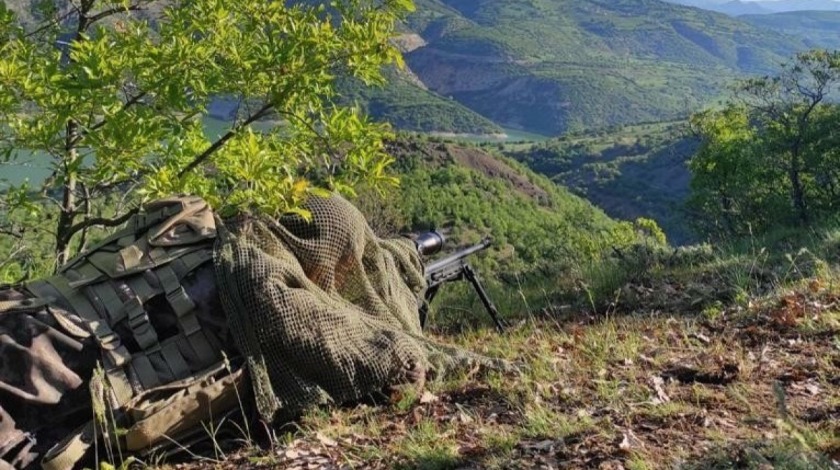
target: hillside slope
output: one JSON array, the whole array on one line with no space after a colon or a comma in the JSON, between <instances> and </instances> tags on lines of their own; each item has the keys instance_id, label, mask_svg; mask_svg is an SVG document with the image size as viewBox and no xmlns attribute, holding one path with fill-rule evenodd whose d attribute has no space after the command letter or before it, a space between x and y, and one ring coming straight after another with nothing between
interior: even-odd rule
<instances>
[{"instance_id":1,"label":"hillside slope","mask_svg":"<svg viewBox=\"0 0 840 470\"><path fill-rule=\"evenodd\" d=\"M410 131L489 135L488 134L500 135L504 132L498 125L454 100L447 99L427 89L407 72L391 70L385 72L390 82L384 87L371 87L354 80L341 80L338 87L340 97L339 102L343 104L354 104L360 106L368 115L377 120L390 122L397 129Z\"/></svg>"},{"instance_id":2,"label":"hillside slope","mask_svg":"<svg viewBox=\"0 0 840 470\"><path fill-rule=\"evenodd\" d=\"M738 16L748 14L769 14L774 11L766 7L763 2L753 1L729 0L664 0L670 3L685 5L718 12L733 16Z\"/></svg>"},{"instance_id":3,"label":"hillside slope","mask_svg":"<svg viewBox=\"0 0 840 470\"><path fill-rule=\"evenodd\" d=\"M411 71L392 75L392 85L382 90L372 90L350 84L340 89L346 101L357 102L376 118L393 122L399 129L467 133L500 133L499 126L546 135L556 135L568 131L681 117L711 103L735 77L772 70L795 52L809 48L803 41L711 12L654 0L416 0L417 12L409 17L403 35L413 40L402 44ZM37 21L33 0L5 1L27 24ZM168 0L150 3L157 12Z\"/></svg>"},{"instance_id":4,"label":"hillside slope","mask_svg":"<svg viewBox=\"0 0 840 470\"><path fill-rule=\"evenodd\" d=\"M668 2L692 6L733 15L750 14L768 14L780 12L803 11L840 11L840 1L836 0L664 0Z\"/></svg>"},{"instance_id":5,"label":"hillside slope","mask_svg":"<svg viewBox=\"0 0 840 470\"><path fill-rule=\"evenodd\" d=\"M419 0L417 12L409 20L409 27L422 36L427 44L407 54L408 65L432 91L453 98L505 127L519 128L549 135L577 129L668 118L683 115L714 98L726 83L740 74L768 71L806 44L801 41L718 14L654 0L544 0L499 2L488 0Z\"/></svg>"},{"instance_id":6,"label":"hillside slope","mask_svg":"<svg viewBox=\"0 0 840 470\"><path fill-rule=\"evenodd\" d=\"M507 153L512 157L590 201L612 217L628 220L644 217L653 219L662 227L671 243L680 245L696 241L683 206L689 192L690 174L686 162L697 150L699 142L686 134L684 122L633 126L607 133L593 133L556 139L524 148L514 149Z\"/></svg>"},{"instance_id":7,"label":"hillside slope","mask_svg":"<svg viewBox=\"0 0 840 470\"><path fill-rule=\"evenodd\" d=\"M362 206L374 224L389 220L397 232L428 230L434 227L446 232L452 246L474 243L489 235L494 239L492 262L510 274L560 270L598 257L604 249L632 242L634 235L628 225L616 222L589 202L572 194L514 161L491 154L479 148L440 142L402 138L388 146L396 160L396 170L401 179L400 187L383 199L375 197Z\"/></svg>"}]
</instances>

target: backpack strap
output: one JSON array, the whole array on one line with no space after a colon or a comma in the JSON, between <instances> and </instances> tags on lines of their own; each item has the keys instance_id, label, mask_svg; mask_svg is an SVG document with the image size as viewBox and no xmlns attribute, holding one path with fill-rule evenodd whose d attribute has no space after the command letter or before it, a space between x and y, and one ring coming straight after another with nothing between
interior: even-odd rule
<instances>
[{"instance_id":1,"label":"backpack strap","mask_svg":"<svg viewBox=\"0 0 840 470\"><path fill-rule=\"evenodd\" d=\"M57 292L87 324L88 331L92 334L103 353L103 360L105 369L112 387L113 400L119 404L126 403L133 395L134 386L122 369L132 360L131 355L118 336L109 325L107 313L102 311L104 303L91 302L83 293L81 289L75 288L70 285L72 281L65 275L57 275L45 280L40 280L26 285L27 290L44 299L49 300L53 298L53 292Z\"/></svg>"}]
</instances>

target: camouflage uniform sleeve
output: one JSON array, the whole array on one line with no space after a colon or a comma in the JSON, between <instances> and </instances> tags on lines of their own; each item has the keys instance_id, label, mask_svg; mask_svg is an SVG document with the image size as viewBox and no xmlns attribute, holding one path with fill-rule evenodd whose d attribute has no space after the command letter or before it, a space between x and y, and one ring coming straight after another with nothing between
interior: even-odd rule
<instances>
[{"instance_id":1,"label":"camouflage uniform sleeve","mask_svg":"<svg viewBox=\"0 0 840 470\"><path fill-rule=\"evenodd\" d=\"M72 415L90 406L85 380L94 366L96 358L95 351L61 331L48 312L48 306L40 306L21 290L8 288L0 290L0 468L25 468L35 464L39 454L63 437L62 433L74 428L69 422L62 432L62 422Z\"/></svg>"}]
</instances>

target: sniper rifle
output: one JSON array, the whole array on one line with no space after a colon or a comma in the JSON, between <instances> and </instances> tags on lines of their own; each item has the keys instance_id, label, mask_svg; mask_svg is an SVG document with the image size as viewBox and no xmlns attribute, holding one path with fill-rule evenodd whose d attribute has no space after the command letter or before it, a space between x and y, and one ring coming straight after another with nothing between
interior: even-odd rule
<instances>
[{"instance_id":1,"label":"sniper rifle","mask_svg":"<svg viewBox=\"0 0 840 470\"><path fill-rule=\"evenodd\" d=\"M499 332L503 332L504 326L499 317L499 313L483 286L476 272L467 261L468 256L486 249L491 245L492 241L489 237L477 244L457 252L445 258L432 262L425 266L425 275L428 286L425 295L425 300L420 308L420 318L421 326L425 326L430 304L437 294L444 283L465 280L471 283ZM439 232L432 231L419 236L415 241L417 248L421 255L429 255L440 251L445 241L443 236Z\"/></svg>"}]
</instances>

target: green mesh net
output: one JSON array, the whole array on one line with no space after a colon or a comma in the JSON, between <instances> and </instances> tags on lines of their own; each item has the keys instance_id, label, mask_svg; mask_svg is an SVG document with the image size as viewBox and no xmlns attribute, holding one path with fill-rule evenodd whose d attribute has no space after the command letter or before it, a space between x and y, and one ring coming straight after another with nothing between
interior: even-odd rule
<instances>
[{"instance_id":1,"label":"green mesh net","mask_svg":"<svg viewBox=\"0 0 840 470\"><path fill-rule=\"evenodd\" d=\"M228 222L217 238L215 265L220 294L237 346L247 361L259 412L268 420L287 419L308 406L328 402L341 403L357 400L400 381L406 371L421 366L424 370L435 369L439 376L456 368L472 366L483 359L457 349L440 345L423 338L418 315L418 297L425 288L422 265L413 242L407 239L383 240L376 237L360 212L340 196L311 197L304 208L312 215L306 219L298 215L283 216L277 221L247 217Z\"/></svg>"}]
</instances>

